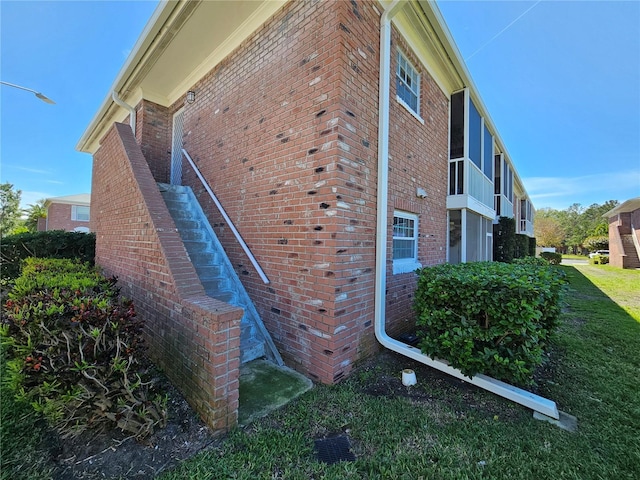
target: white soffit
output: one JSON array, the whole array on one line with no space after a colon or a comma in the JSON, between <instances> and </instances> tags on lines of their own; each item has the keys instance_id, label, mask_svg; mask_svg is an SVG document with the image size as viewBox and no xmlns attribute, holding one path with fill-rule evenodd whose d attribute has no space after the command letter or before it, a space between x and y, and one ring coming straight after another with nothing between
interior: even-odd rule
<instances>
[{"instance_id":1,"label":"white soffit","mask_svg":"<svg viewBox=\"0 0 640 480\"><path fill-rule=\"evenodd\" d=\"M94 154L103 136L114 121L122 121L129 114L111 100L111 91L115 90L124 101L134 106L143 98L147 99L164 106L168 106L179 100L184 93L236 48L284 5L287 0L226 0L220 1L162 2L141 35L132 54L122 68L102 104L76 146L78 150Z\"/></svg>"}]
</instances>

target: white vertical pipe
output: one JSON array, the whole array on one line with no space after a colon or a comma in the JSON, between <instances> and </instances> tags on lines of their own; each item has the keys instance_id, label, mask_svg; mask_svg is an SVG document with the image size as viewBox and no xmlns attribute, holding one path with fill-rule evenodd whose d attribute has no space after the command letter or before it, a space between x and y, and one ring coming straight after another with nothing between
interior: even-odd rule
<instances>
[{"instance_id":1,"label":"white vertical pipe","mask_svg":"<svg viewBox=\"0 0 640 480\"><path fill-rule=\"evenodd\" d=\"M376 248L376 272L374 313L375 317L374 327L376 338L384 347L439 370L539 412L554 419L559 419L559 414L555 402L489 377L480 374L470 378L463 375L459 370L449 366L446 362L433 359L422 353L418 348L413 347L387 336L385 328L385 305L387 245L388 201L388 175L390 87L391 47L391 18L399 10L400 0L394 0L384 11L381 17L380 36L379 108L377 209Z\"/></svg>"}]
</instances>

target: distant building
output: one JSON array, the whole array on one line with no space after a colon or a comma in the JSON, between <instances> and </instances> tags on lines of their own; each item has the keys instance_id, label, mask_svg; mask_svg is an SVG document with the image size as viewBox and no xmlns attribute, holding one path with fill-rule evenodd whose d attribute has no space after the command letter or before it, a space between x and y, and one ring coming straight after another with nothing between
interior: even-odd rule
<instances>
[{"instance_id":1,"label":"distant building","mask_svg":"<svg viewBox=\"0 0 640 480\"><path fill-rule=\"evenodd\" d=\"M62 230L80 232L86 233L90 232L90 211L91 195L88 193L73 195L47 198L44 205L47 210L47 217L39 219L38 226L38 231Z\"/></svg>"},{"instance_id":2,"label":"distant building","mask_svg":"<svg viewBox=\"0 0 640 480\"><path fill-rule=\"evenodd\" d=\"M605 217L609 219L609 239L610 261L610 265L625 268L640 268L640 197L636 197L628 200L617 206L603 215Z\"/></svg>"}]
</instances>

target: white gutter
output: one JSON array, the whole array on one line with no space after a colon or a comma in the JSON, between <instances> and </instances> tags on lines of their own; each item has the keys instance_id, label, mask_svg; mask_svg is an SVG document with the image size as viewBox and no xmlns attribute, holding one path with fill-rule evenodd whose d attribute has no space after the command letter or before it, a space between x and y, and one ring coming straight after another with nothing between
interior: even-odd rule
<instances>
[{"instance_id":1,"label":"white gutter","mask_svg":"<svg viewBox=\"0 0 640 480\"><path fill-rule=\"evenodd\" d=\"M384 347L484 389L532 409L556 420L560 418L555 402L484 375L479 374L471 378L465 376L461 371L450 366L444 361L432 359L417 349L388 336L385 327L385 308L388 208L388 177L389 125L391 66L391 18L397 13L401 6L400 0L395 0L385 8L381 17L380 36L379 110L378 153L378 175L376 247L376 267L374 327L376 338Z\"/></svg>"},{"instance_id":2,"label":"white gutter","mask_svg":"<svg viewBox=\"0 0 640 480\"><path fill-rule=\"evenodd\" d=\"M130 125L135 138L136 132L136 112L135 108L128 104L123 101L117 94L114 89L112 92L112 98L115 103L129 111Z\"/></svg>"}]
</instances>

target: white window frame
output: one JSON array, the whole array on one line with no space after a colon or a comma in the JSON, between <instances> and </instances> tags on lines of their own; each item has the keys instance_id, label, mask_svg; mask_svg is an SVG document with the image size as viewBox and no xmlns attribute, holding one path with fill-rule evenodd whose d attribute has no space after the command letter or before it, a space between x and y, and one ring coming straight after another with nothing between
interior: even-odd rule
<instances>
[{"instance_id":1,"label":"white window frame","mask_svg":"<svg viewBox=\"0 0 640 480\"><path fill-rule=\"evenodd\" d=\"M412 239L414 242L413 255L411 258L393 259L393 275L412 272L422 267L421 263L418 260L418 250L419 228L419 218L417 214L396 210L393 215L395 224L395 218L405 219L413 221L413 236L409 237L404 235L396 236L395 228L392 236L393 240L405 240ZM393 242L392 240L392 259L393 257Z\"/></svg>"},{"instance_id":2,"label":"white window frame","mask_svg":"<svg viewBox=\"0 0 640 480\"><path fill-rule=\"evenodd\" d=\"M421 116L420 111L421 95L420 97L421 87L421 77L418 71L403 53L398 49L396 75L396 85L400 82L416 97L416 110L398 94L398 90L396 87L396 100L403 106L417 119L424 125L424 121ZM408 85L406 76L413 85L413 86ZM404 70L405 76L402 75L402 70Z\"/></svg>"},{"instance_id":3,"label":"white window frame","mask_svg":"<svg viewBox=\"0 0 640 480\"><path fill-rule=\"evenodd\" d=\"M90 220L90 207L88 206L76 205L72 205L71 219L72 221L89 222ZM82 218L79 218L78 211L78 209L83 209L86 208L87 210L86 215L86 219ZM80 216L82 216L83 215L81 211Z\"/></svg>"}]
</instances>

